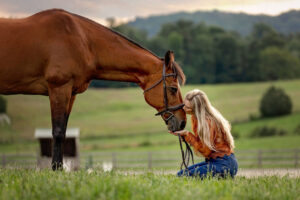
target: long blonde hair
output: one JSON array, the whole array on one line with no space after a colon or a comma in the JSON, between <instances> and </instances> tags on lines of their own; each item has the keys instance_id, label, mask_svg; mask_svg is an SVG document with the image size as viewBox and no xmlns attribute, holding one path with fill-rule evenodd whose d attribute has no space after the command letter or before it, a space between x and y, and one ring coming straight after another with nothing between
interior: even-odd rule
<instances>
[{"instance_id":1,"label":"long blonde hair","mask_svg":"<svg viewBox=\"0 0 300 200\"><path fill-rule=\"evenodd\" d=\"M229 145L232 150L234 147L234 142L233 138L231 134L231 126L229 122L225 119L219 111L212 106L207 96L203 91L196 89L193 90L187 93L185 99L189 101L190 102L198 123L197 130L199 137L209 149L216 151L214 144L212 143L213 139L210 137L212 137L210 133L209 126L207 122L207 120L211 120L212 125L216 125L218 131L221 131L225 133L225 139L229 144Z\"/></svg>"}]
</instances>

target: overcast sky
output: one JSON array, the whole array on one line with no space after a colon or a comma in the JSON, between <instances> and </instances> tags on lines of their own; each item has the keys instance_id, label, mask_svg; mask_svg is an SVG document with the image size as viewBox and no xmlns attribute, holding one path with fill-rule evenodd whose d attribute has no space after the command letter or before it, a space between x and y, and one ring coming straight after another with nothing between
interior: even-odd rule
<instances>
[{"instance_id":1,"label":"overcast sky","mask_svg":"<svg viewBox=\"0 0 300 200\"><path fill-rule=\"evenodd\" d=\"M138 16L143 17L151 15L164 14L181 11L186 11L191 12L199 10L211 10L216 9L224 11L240 12L244 12L252 14L261 14L276 15L282 12L292 9L300 9L300 0L265 0L261 1L257 0L189 0L187 1L181 0L107 0L0 0L0 17L24 17L43 10L53 8L61 8L93 19L99 22L104 22L107 17L114 17L122 21L131 20Z\"/></svg>"}]
</instances>

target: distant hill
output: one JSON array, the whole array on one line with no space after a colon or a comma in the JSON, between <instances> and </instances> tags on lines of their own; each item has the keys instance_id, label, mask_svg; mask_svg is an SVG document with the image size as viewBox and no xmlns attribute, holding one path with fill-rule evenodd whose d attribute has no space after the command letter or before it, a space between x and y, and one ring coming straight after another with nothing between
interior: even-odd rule
<instances>
[{"instance_id":1,"label":"distant hill","mask_svg":"<svg viewBox=\"0 0 300 200\"><path fill-rule=\"evenodd\" d=\"M251 32L253 24L260 22L263 22L271 26L280 33L287 34L291 33L300 32L300 10L292 10L281 14L277 16L259 15L251 15L243 13L235 13L223 12L215 10L213 11L199 11L191 13L185 12L180 12L166 15L162 15L152 16L146 18L142 18L138 17L134 21L127 23L130 25L139 29L146 30L150 37L155 35L159 31L162 24L174 22L182 19L186 20L190 20L196 23L204 22L208 25L214 25L222 27L227 30L232 30L237 32L244 36L249 34Z\"/></svg>"}]
</instances>

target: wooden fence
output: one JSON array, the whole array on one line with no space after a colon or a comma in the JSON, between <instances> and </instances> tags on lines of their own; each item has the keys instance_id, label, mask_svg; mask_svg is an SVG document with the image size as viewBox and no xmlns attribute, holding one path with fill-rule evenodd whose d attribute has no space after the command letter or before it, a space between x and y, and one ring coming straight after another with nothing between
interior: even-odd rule
<instances>
[{"instance_id":1,"label":"wooden fence","mask_svg":"<svg viewBox=\"0 0 300 200\"><path fill-rule=\"evenodd\" d=\"M181 155L179 151L162 151L158 152L102 152L84 153L80 155L81 168L101 168L105 167L117 169L178 169L181 162ZM240 168L296 168L300 167L299 163L300 159L300 149L281 149L259 150L242 150L236 151L235 155L236 155ZM2 154L1 161L1 166L3 167L32 168L37 167L37 155L33 154ZM195 162L203 161L203 158L194 157L196 158Z\"/></svg>"}]
</instances>

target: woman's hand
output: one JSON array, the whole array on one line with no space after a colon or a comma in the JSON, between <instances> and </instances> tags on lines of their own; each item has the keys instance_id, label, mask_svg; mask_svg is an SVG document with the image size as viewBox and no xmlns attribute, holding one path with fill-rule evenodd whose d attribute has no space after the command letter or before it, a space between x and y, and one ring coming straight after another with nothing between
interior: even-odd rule
<instances>
[{"instance_id":1,"label":"woman's hand","mask_svg":"<svg viewBox=\"0 0 300 200\"><path fill-rule=\"evenodd\" d=\"M181 136L187 136L189 132L190 131L184 130L180 130L182 131L174 131L176 132L169 131L169 133L176 136L180 135Z\"/></svg>"}]
</instances>

